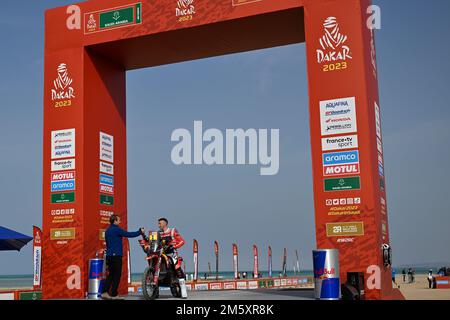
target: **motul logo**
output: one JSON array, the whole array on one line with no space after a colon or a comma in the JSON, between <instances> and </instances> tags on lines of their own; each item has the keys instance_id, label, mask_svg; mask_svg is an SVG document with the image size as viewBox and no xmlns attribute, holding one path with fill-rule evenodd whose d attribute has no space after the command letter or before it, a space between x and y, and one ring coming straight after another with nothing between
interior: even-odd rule
<instances>
[{"instance_id":1,"label":"motul logo","mask_svg":"<svg viewBox=\"0 0 450 320\"><path fill-rule=\"evenodd\" d=\"M324 176L332 176L345 175L356 174L360 173L360 171L359 164L346 164L348 165L343 165L325 166L323 170L324 172Z\"/></svg>"},{"instance_id":2,"label":"motul logo","mask_svg":"<svg viewBox=\"0 0 450 320\"><path fill-rule=\"evenodd\" d=\"M51 180L53 181L70 180L74 180L75 178L75 171L66 171L68 172L53 173L52 176Z\"/></svg>"}]
</instances>

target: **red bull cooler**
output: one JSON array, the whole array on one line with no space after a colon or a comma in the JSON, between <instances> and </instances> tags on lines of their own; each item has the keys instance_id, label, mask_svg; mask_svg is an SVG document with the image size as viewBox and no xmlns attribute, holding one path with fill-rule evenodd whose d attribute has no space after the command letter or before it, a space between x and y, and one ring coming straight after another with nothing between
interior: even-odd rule
<instances>
[{"instance_id":1,"label":"red bull cooler","mask_svg":"<svg viewBox=\"0 0 450 320\"><path fill-rule=\"evenodd\" d=\"M341 293L339 273L339 257L337 249L324 249L320 250L313 250L314 283L315 287L315 298L322 300L339 300L341 297Z\"/></svg>"},{"instance_id":2,"label":"red bull cooler","mask_svg":"<svg viewBox=\"0 0 450 320\"><path fill-rule=\"evenodd\" d=\"M89 264L89 274L88 295L88 299L100 299L104 282L105 274L105 260L100 258L96 258L94 259L90 259Z\"/></svg>"}]
</instances>

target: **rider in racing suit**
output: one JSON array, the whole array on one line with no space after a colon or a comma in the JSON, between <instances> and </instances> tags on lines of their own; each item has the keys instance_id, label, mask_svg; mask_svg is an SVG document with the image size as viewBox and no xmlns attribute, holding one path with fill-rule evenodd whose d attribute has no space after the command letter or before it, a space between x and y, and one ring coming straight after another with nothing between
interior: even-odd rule
<instances>
[{"instance_id":1,"label":"rider in racing suit","mask_svg":"<svg viewBox=\"0 0 450 320\"><path fill-rule=\"evenodd\" d=\"M158 221L159 230L161 238L166 243L166 247L165 252L167 256L171 258L175 266L176 274L177 278L184 279L185 277L184 273L181 267L183 259L178 255L177 249L181 248L185 243L185 241L175 228L168 228L168 220L165 218L160 218Z\"/></svg>"}]
</instances>

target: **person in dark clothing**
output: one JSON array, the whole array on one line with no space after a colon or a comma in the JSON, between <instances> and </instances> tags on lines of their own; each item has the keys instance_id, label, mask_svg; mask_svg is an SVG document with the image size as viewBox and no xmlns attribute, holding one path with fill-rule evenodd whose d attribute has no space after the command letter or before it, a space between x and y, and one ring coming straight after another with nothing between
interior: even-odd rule
<instances>
[{"instance_id":1,"label":"person in dark clothing","mask_svg":"<svg viewBox=\"0 0 450 320\"><path fill-rule=\"evenodd\" d=\"M142 228L135 232L128 232L119 227L120 221L120 216L113 214L110 218L110 227L105 231L106 249L106 264L109 272L104 284L101 297L104 299L120 299L118 296L118 289L122 272L122 266L123 248L122 241L123 237L132 238L137 237L144 233L144 229Z\"/></svg>"},{"instance_id":2,"label":"person in dark clothing","mask_svg":"<svg viewBox=\"0 0 450 320\"><path fill-rule=\"evenodd\" d=\"M406 271L404 268L402 271L403 281L404 284L406 280Z\"/></svg>"}]
</instances>

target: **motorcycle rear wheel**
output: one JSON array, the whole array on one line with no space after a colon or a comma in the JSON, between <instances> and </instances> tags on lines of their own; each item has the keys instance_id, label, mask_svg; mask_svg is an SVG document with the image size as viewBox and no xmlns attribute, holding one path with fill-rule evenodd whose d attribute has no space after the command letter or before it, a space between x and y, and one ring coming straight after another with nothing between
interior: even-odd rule
<instances>
[{"instance_id":1,"label":"motorcycle rear wheel","mask_svg":"<svg viewBox=\"0 0 450 320\"><path fill-rule=\"evenodd\" d=\"M145 269L142 279L142 289L143 295L146 300L155 300L159 295L159 287L156 285L152 284L153 282L154 274L154 270L152 266L150 266Z\"/></svg>"}]
</instances>

